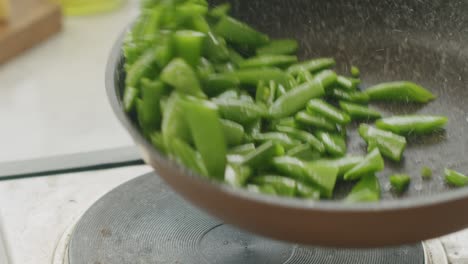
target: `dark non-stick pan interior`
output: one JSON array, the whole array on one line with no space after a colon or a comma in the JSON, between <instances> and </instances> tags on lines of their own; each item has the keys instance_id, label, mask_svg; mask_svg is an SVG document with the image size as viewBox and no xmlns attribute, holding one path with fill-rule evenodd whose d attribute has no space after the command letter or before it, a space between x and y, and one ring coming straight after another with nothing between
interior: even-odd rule
<instances>
[{"instance_id":1,"label":"dark non-stick pan interior","mask_svg":"<svg viewBox=\"0 0 468 264\"><path fill-rule=\"evenodd\" d=\"M468 101L468 15L468 1L431 1L425 0L369 1L254 0L248 1L231 1L233 15L253 25L258 29L274 37L285 37L298 39L300 44L299 54L302 59L331 56L337 59L337 69L343 73L348 73L351 65L357 65L361 70L363 88L376 83L397 80L408 80L416 82L438 95L438 99L426 105L382 103L375 105L384 115L405 114L428 114L445 115L450 118L446 131L426 136L410 137L403 162L399 163L386 162L386 170L379 175L384 190L383 195L384 199L393 199L397 197L389 191L388 176L391 172L403 172L412 175L412 182L408 191L403 197L429 195L449 190L442 177L444 168L448 167L468 173ZM349 130L349 150L356 153L364 153L366 147L354 128ZM434 171L434 178L430 181L423 181L420 176L421 166L430 166ZM342 186L336 197L343 195L349 186ZM212 1L220 4L226 1Z\"/></svg>"},{"instance_id":2,"label":"dark non-stick pan interior","mask_svg":"<svg viewBox=\"0 0 468 264\"><path fill-rule=\"evenodd\" d=\"M468 138L465 134L468 130L468 107L465 103L468 93L468 5L468 1L420 0L343 1L283 0L231 0L232 15L249 23L261 31L278 38L286 37L298 39L300 43L300 57L304 59L318 57L333 57L337 59L337 71L347 74L352 64L361 68L362 88L381 82L400 80L409 80L420 84L438 95L438 99L426 105L404 104L372 104L387 116L398 114L424 114L444 115L450 118L445 131L425 136L409 138L403 161L399 163L386 162L386 170L378 174L382 187L383 202L378 203L350 204L339 201L351 186L339 185L335 197L336 201L307 201L260 195L210 182L191 173L165 158L143 138L136 125L122 109L122 94L125 78L121 48L121 41L117 43L110 57L107 72L106 83L111 104L117 116L127 129L139 147L144 158L167 183L186 200L228 223L258 234L287 241L317 245L354 247L383 246L414 242L442 235L468 226L468 189L454 190L444 182L443 169L448 167L468 174ZM403 172L412 175L412 182L407 192L400 197L390 190L388 176L394 172ZM348 134L349 150L353 153L365 153L366 146L351 126ZM424 181L420 175L421 166L430 166L434 171L433 179ZM212 0L211 4L222 3L226 0Z\"/></svg>"}]
</instances>

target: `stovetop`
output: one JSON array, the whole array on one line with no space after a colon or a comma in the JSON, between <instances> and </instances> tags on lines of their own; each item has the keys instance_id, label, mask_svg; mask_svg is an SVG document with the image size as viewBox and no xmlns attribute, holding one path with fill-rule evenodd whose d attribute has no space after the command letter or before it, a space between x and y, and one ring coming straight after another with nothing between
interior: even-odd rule
<instances>
[{"instance_id":1,"label":"stovetop","mask_svg":"<svg viewBox=\"0 0 468 264\"><path fill-rule=\"evenodd\" d=\"M49 263L58 264L63 262L72 232L84 213L101 197L118 186L151 171L151 168L145 165L133 165L114 168L72 172L47 175L43 173L42 177L23 178L0 181L0 232L10 259L10 264L34 264ZM461 264L468 264L468 230L460 232L426 242L423 246L430 249L425 252L435 261L427 263L443 264L446 258L448 263ZM0 264L4 263L0 249Z\"/></svg>"}]
</instances>

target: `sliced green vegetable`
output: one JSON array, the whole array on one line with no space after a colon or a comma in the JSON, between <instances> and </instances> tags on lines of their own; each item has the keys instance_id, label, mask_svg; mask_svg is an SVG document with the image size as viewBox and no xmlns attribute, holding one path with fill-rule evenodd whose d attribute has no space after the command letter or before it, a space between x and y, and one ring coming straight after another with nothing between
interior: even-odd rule
<instances>
[{"instance_id":1,"label":"sliced green vegetable","mask_svg":"<svg viewBox=\"0 0 468 264\"><path fill-rule=\"evenodd\" d=\"M218 114L218 110L217 105L209 101L189 96L185 96L183 99L183 108L185 116L197 150L199 151L210 176L220 180L224 179L224 175L226 163L226 156L227 152L226 147L226 140L225 138L222 124Z\"/></svg>"},{"instance_id":2,"label":"sliced green vegetable","mask_svg":"<svg viewBox=\"0 0 468 264\"><path fill-rule=\"evenodd\" d=\"M319 159L321 157L321 153L314 149L308 144L301 144L287 151L286 155L289 156L297 158L304 161L311 161Z\"/></svg>"},{"instance_id":3,"label":"sliced green vegetable","mask_svg":"<svg viewBox=\"0 0 468 264\"><path fill-rule=\"evenodd\" d=\"M364 91L369 96L372 101L376 101L380 100L385 101L391 101L414 102L425 103L432 100L437 97L429 91L422 87L414 83L406 81L399 81L395 82L382 83L368 88Z\"/></svg>"},{"instance_id":4,"label":"sliced green vegetable","mask_svg":"<svg viewBox=\"0 0 468 264\"><path fill-rule=\"evenodd\" d=\"M432 178L432 175L433 173L431 168L427 166L423 166L421 169L421 176L423 179L428 180Z\"/></svg>"},{"instance_id":5,"label":"sliced green vegetable","mask_svg":"<svg viewBox=\"0 0 468 264\"><path fill-rule=\"evenodd\" d=\"M265 45L270 41L268 36L257 31L248 25L233 18L229 16L223 16L215 27L215 32L226 39L229 42L240 45L245 45L249 47L254 49L261 46Z\"/></svg>"},{"instance_id":6,"label":"sliced green vegetable","mask_svg":"<svg viewBox=\"0 0 468 264\"><path fill-rule=\"evenodd\" d=\"M220 94L230 89L236 88L240 85L240 81L236 78L230 75L223 73L218 73L216 74L211 74L207 76L204 78L203 83L203 90L207 95L211 96L215 96Z\"/></svg>"},{"instance_id":7,"label":"sliced green vegetable","mask_svg":"<svg viewBox=\"0 0 468 264\"><path fill-rule=\"evenodd\" d=\"M139 94L139 90L134 87L131 86L127 86L124 91L123 100L124 110L127 112L129 112L133 110L135 106L136 102L136 98L137 99Z\"/></svg>"},{"instance_id":8,"label":"sliced green vegetable","mask_svg":"<svg viewBox=\"0 0 468 264\"><path fill-rule=\"evenodd\" d=\"M352 120L371 120L376 119L381 117L381 116L380 112L369 107L351 103L343 102L345 101L340 101L339 104L341 109L350 116Z\"/></svg>"},{"instance_id":9,"label":"sliced green vegetable","mask_svg":"<svg viewBox=\"0 0 468 264\"><path fill-rule=\"evenodd\" d=\"M260 166L264 166L268 164L275 156L280 156L284 154L284 148L279 144L273 143L273 141L267 141L261 145L252 152L248 153L245 157L241 164L248 166L252 168L257 168Z\"/></svg>"},{"instance_id":10,"label":"sliced green vegetable","mask_svg":"<svg viewBox=\"0 0 468 264\"><path fill-rule=\"evenodd\" d=\"M283 146L286 150L288 150L301 143L299 142L301 141L296 140L284 133L274 132L267 132L263 133L256 133L252 135L252 138L257 142L263 142L272 141Z\"/></svg>"},{"instance_id":11,"label":"sliced green vegetable","mask_svg":"<svg viewBox=\"0 0 468 264\"><path fill-rule=\"evenodd\" d=\"M256 149L255 144L251 143L246 143L248 144L245 144L233 147L234 148L229 149L228 153L231 154L245 155L255 150Z\"/></svg>"},{"instance_id":12,"label":"sliced green vegetable","mask_svg":"<svg viewBox=\"0 0 468 264\"><path fill-rule=\"evenodd\" d=\"M375 173L384 169L384 162L380 153L378 149L376 148L366 155L363 161L362 161L348 171L344 175L344 180L354 180L359 179L366 175Z\"/></svg>"},{"instance_id":13,"label":"sliced green vegetable","mask_svg":"<svg viewBox=\"0 0 468 264\"><path fill-rule=\"evenodd\" d=\"M235 146L241 144L244 138L244 134L245 132L243 126L235 122L229 120L221 119L221 123L226 141L227 146Z\"/></svg>"},{"instance_id":14,"label":"sliced green vegetable","mask_svg":"<svg viewBox=\"0 0 468 264\"><path fill-rule=\"evenodd\" d=\"M309 113L305 111L300 111L302 112L297 113L295 117L298 122L305 125L311 126L318 129L321 129L329 131L335 131L336 127L335 123L321 116L314 114Z\"/></svg>"},{"instance_id":15,"label":"sliced green vegetable","mask_svg":"<svg viewBox=\"0 0 468 264\"><path fill-rule=\"evenodd\" d=\"M224 177L225 182L230 185L236 187L240 187L245 186L245 185L249 179L252 174L252 170L250 167L236 164L227 164L226 169Z\"/></svg>"},{"instance_id":16,"label":"sliced green vegetable","mask_svg":"<svg viewBox=\"0 0 468 264\"><path fill-rule=\"evenodd\" d=\"M369 96L366 94L361 92L355 91L346 91L340 88L333 87L335 88L328 89L327 92L328 96L329 96L334 99L346 101L358 104L366 104L369 100Z\"/></svg>"},{"instance_id":17,"label":"sliced green vegetable","mask_svg":"<svg viewBox=\"0 0 468 264\"><path fill-rule=\"evenodd\" d=\"M170 148L170 157L174 160L190 169L194 171L202 176L208 176L209 173L206 167L200 154L196 151L189 145L185 142L177 138L173 138L169 137L165 142L169 150Z\"/></svg>"},{"instance_id":18,"label":"sliced green vegetable","mask_svg":"<svg viewBox=\"0 0 468 264\"><path fill-rule=\"evenodd\" d=\"M357 78L361 77L360 76L360 71L358 67L354 66L352 66L350 72L352 77Z\"/></svg>"},{"instance_id":19,"label":"sliced green vegetable","mask_svg":"<svg viewBox=\"0 0 468 264\"><path fill-rule=\"evenodd\" d=\"M293 63L297 62L298 60L297 56L287 55L261 55L261 56L249 58L242 61L239 65L240 68L252 68L273 67L284 67L292 64Z\"/></svg>"},{"instance_id":20,"label":"sliced green vegetable","mask_svg":"<svg viewBox=\"0 0 468 264\"><path fill-rule=\"evenodd\" d=\"M293 138L294 138L308 144L313 148L319 152L322 153L326 150L322 142L315 137L315 136L310 133L292 127L286 126L282 126L278 125L277 127L276 125L276 130L278 131L286 134Z\"/></svg>"},{"instance_id":21,"label":"sliced green vegetable","mask_svg":"<svg viewBox=\"0 0 468 264\"><path fill-rule=\"evenodd\" d=\"M406 116L395 116L381 119L376 121L376 126L381 129L393 132L394 133L402 135L415 134L423 134L430 133L442 129L447 122L449 118L442 116L416 115L408 115Z\"/></svg>"},{"instance_id":22,"label":"sliced green vegetable","mask_svg":"<svg viewBox=\"0 0 468 264\"><path fill-rule=\"evenodd\" d=\"M338 177L343 177L344 174L352 168L364 160L364 157L360 156L346 156L339 158L322 160L322 162L333 167L339 168L338 169Z\"/></svg>"},{"instance_id":23,"label":"sliced green vegetable","mask_svg":"<svg viewBox=\"0 0 468 264\"><path fill-rule=\"evenodd\" d=\"M348 90L356 90L357 86L360 84L360 80L355 78L351 78L342 76L338 76L337 79L337 83L339 86Z\"/></svg>"},{"instance_id":24,"label":"sliced green vegetable","mask_svg":"<svg viewBox=\"0 0 468 264\"><path fill-rule=\"evenodd\" d=\"M394 174L389 177L390 182L392 187L397 193L401 193L405 191L410 183L411 179L409 175L405 174Z\"/></svg>"},{"instance_id":25,"label":"sliced green vegetable","mask_svg":"<svg viewBox=\"0 0 468 264\"><path fill-rule=\"evenodd\" d=\"M296 193L297 183L295 180L285 177L277 175L261 175L263 176L258 176L252 179L253 183L260 185L260 186L265 185L272 186L277 194L283 196L291 197L295 196Z\"/></svg>"},{"instance_id":26,"label":"sliced green vegetable","mask_svg":"<svg viewBox=\"0 0 468 264\"><path fill-rule=\"evenodd\" d=\"M316 134L317 138L322 142L325 148L326 152L332 156L339 157L344 156L346 153L347 148L346 147L346 143L345 139L342 135L321 131L317 131Z\"/></svg>"},{"instance_id":27,"label":"sliced green vegetable","mask_svg":"<svg viewBox=\"0 0 468 264\"><path fill-rule=\"evenodd\" d=\"M252 102L248 102L237 99L216 99L212 101L218 106L220 115L224 118L233 121L243 124L247 124L253 121L257 120L266 115L266 109L260 105Z\"/></svg>"},{"instance_id":28,"label":"sliced green vegetable","mask_svg":"<svg viewBox=\"0 0 468 264\"><path fill-rule=\"evenodd\" d=\"M163 70L160 76L161 80L170 85L180 92L186 94L191 95L202 98L206 98L206 96L203 92L201 88L200 83L192 67L186 63L183 59L177 58L171 61Z\"/></svg>"},{"instance_id":29,"label":"sliced green vegetable","mask_svg":"<svg viewBox=\"0 0 468 264\"><path fill-rule=\"evenodd\" d=\"M358 202L376 202L380 200L380 186L377 177L373 174L363 176L360 180L353 188L344 201L353 203Z\"/></svg>"},{"instance_id":30,"label":"sliced green vegetable","mask_svg":"<svg viewBox=\"0 0 468 264\"><path fill-rule=\"evenodd\" d=\"M336 63L334 59L332 58L317 58L319 59L314 59L296 64L289 67L288 69L288 73L295 75L299 74L303 70L311 72L316 72L333 67Z\"/></svg>"},{"instance_id":31,"label":"sliced green vegetable","mask_svg":"<svg viewBox=\"0 0 468 264\"><path fill-rule=\"evenodd\" d=\"M392 160L396 161L400 161L407 143L405 138L396 134L370 126L366 124L361 124L359 128L359 133L363 139L367 142L369 151L375 148L378 148L382 155Z\"/></svg>"},{"instance_id":32,"label":"sliced green vegetable","mask_svg":"<svg viewBox=\"0 0 468 264\"><path fill-rule=\"evenodd\" d=\"M275 83L283 85L285 87L289 87L288 79L288 75L279 69L275 68L257 68L253 69L243 69L232 72L230 75L238 79L242 85L249 85L253 87L256 87L259 81L263 81L267 83L270 81L274 81Z\"/></svg>"},{"instance_id":33,"label":"sliced green vegetable","mask_svg":"<svg viewBox=\"0 0 468 264\"><path fill-rule=\"evenodd\" d=\"M204 41L206 37L206 34L197 31L187 30L180 30L175 32L174 36L174 40L176 51L177 56L183 59L190 65L194 67L197 65L201 57L202 50Z\"/></svg>"},{"instance_id":34,"label":"sliced green vegetable","mask_svg":"<svg viewBox=\"0 0 468 264\"><path fill-rule=\"evenodd\" d=\"M275 55L282 54L286 55L293 54L297 51L298 47L298 44L296 40L292 39L276 39L278 40L273 40L268 44L261 47L256 50L256 54L259 55Z\"/></svg>"},{"instance_id":35,"label":"sliced green vegetable","mask_svg":"<svg viewBox=\"0 0 468 264\"><path fill-rule=\"evenodd\" d=\"M316 113L332 121L338 123L336 124L344 125L348 124L351 120L351 119L348 114L345 113L333 106L327 103L321 99L311 99L307 104L307 111L311 113Z\"/></svg>"},{"instance_id":36,"label":"sliced green vegetable","mask_svg":"<svg viewBox=\"0 0 468 264\"><path fill-rule=\"evenodd\" d=\"M261 186L254 184L248 184L246 187L247 190L254 193L260 193L270 195L277 195L276 191L274 187L270 185L261 185Z\"/></svg>"},{"instance_id":37,"label":"sliced green vegetable","mask_svg":"<svg viewBox=\"0 0 468 264\"><path fill-rule=\"evenodd\" d=\"M445 168L447 169L444 170L445 180L447 183L456 187L463 187L468 185L468 176L465 175L459 172Z\"/></svg>"}]
</instances>

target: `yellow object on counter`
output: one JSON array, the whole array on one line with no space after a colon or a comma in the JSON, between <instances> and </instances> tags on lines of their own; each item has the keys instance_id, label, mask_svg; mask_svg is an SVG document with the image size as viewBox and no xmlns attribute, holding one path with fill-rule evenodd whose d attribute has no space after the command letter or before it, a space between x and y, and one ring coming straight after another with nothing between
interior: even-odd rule
<instances>
[{"instance_id":1,"label":"yellow object on counter","mask_svg":"<svg viewBox=\"0 0 468 264\"><path fill-rule=\"evenodd\" d=\"M10 16L11 12L10 0L0 0L0 22L8 20Z\"/></svg>"},{"instance_id":2,"label":"yellow object on counter","mask_svg":"<svg viewBox=\"0 0 468 264\"><path fill-rule=\"evenodd\" d=\"M60 4L61 4L65 15L74 16L91 15L111 11L120 7L125 3L125 0L52 0Z\"/></svg>"}]
</instances>

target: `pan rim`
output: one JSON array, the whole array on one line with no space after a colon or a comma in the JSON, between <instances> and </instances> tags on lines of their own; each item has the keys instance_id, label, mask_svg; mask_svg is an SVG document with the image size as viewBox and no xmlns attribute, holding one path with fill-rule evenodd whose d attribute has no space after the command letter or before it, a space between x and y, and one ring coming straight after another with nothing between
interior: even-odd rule
<instances>
[{"instance_id":1,"label":"pan rim","mask_svg":"<svg viewBox=\"0 0 468 264\"><path fill-rule=\"evenodd\" d=\"M107 62L105 74L105 86L108 100L113 111L117 118L130 135L138 147L143 147L145 151L149 152L151 157L155 157L158 161L168 164L171 170L177 170L186 177L191 177L203 185L207 186L211 189L216 189L232 197L250 202L260 203L264 205L311 211L350 213L359 213L386 212L406 210L410 210L416 208L429 207L437 205L454 203L461 200L468 200L468 187L457 189L453 189L440 193L408 198L400 198L392 200L382 200L378 202L364 203L347 203L342 200L323 200L313 201L294 198L270 196L254 193L241 188L235 188L219 182L215 182L200 176L171 160L167 158L153 147L143 136L138 130L123 109L123 105L117 94L117 86L115 76L116 71L123 55L121 49L124 37L129 27L127 27L120 35L117 39L112 48Z\"/></svg>"}]
</instances>

